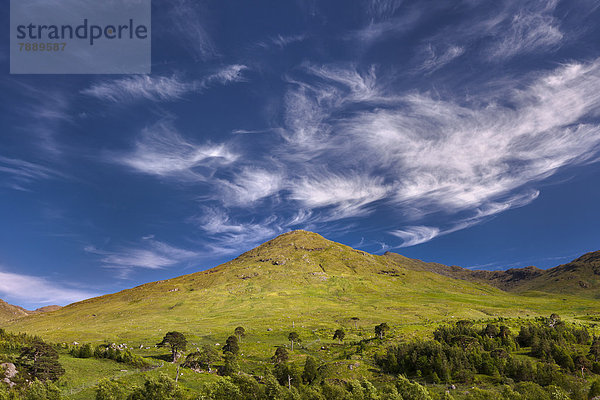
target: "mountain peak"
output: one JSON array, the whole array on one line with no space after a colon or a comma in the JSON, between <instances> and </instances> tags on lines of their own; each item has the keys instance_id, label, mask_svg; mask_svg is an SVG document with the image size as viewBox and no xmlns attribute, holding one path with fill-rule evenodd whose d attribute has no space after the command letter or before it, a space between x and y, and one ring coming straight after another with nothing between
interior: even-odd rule
<instances>
[{"instance_id":1,"label":"mountain peak","mask_svg":"<svg viewBox=\"0 0 600 400\"><path fill-rule=\"evenodd\" d=\"M267 242L260 246L271 245L290 245L303 246L308 245L308 247L317 246L323 246L335 243L314 232L303 230L294 230L282 234Z\"/></svg>"},{"instance_id":2,"label":"mountain peak","mask_svg":"<svg viewBox=\"0 0 600 400\"><path fill-rule=\"evenodd\" d=\"M281 256L293 251L302 250L310 251L321 250L330 247L336 243L326 239L322 236L313 232L302 230L294 230L282 234L239 256L238 259L242 258L271 255L276 256Z\"/></svg>"},{"instance_id":3,"label":"mountain peak","mask_svg":"<svg viewBox=\"0 0 600 400\"><path fill-rule=\"evenodd\" d=\"M590 252L583 255L571 262L574 263L581 263L596 264L600 264L600 250L598 251Z\"/></svg>"}]
</instances>

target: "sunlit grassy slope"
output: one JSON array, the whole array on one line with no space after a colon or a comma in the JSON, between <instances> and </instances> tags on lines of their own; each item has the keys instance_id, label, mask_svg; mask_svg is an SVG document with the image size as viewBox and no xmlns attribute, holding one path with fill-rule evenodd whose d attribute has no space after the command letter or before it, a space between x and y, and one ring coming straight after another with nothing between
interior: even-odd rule
<instances>
[{"instance_id":1,"label":"sunlit grassy slope","mask_svg":"<svg viewBox=\"0 0 600 400\"><path fill-rule=\"evenodd\" d=\"M305 329L317 330L338 325L351 326L350 318L359 317L362 327L384 322L408 327L461 318L505 317L543 315L556 312L565 317L597 312L598 301L565 294L557 295L540 293L518 294L504 292L486 284L455 279L417 268L418 261L373 255L327 240L317 234L304 231L294 231L282 235L226 263L206 271L151 283L117 293L82 301L53 312L25 317L3 325L10 330L39 334L47 340L90 342L106 340L120 342L155 344L167 331L179 330L192 337L221 338L240 324L250 331Z\"/></svg>"},{"instance_id":2,"label":"sunlit grassy slope","mask_svg":"<svg viewBox=\"0 0 600 400\"><path fill-rule=\"evenodd\" d=\"M20 307L12 305L7 303L0 299L0 323L8 320L28 315L26 311Z\"/></svg>"}]
</instances>

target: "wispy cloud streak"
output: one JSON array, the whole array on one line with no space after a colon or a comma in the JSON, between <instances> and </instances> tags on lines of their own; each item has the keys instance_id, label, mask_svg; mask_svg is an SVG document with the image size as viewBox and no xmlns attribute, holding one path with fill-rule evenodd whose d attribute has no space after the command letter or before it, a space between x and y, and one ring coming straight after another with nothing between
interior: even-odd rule
<instances>
[{"instance_id":1,"label":"wispy cloud streak","mask_svg":"<svg viewBox=\"0 0 600 400\"><path fill-rule=\"evenodd\" d=\"M248 69L245 65L234 64L223 67L199 80L186 80L175 75L169 77L163 76L139 75L113 80L99 82L81 91L82 94L115 103L126 103L141 100L147 100L156 102L180 100L190 93L199 93L208 88L217 84L224 85L231 83L244 81L243 72Z\"/></svg>"},{"instance_id":2,"label":"wispy cloud streak","mask_svg":"<svg viewBox=\"0 0 600 400\"><path fill-rule=\"evenodd\" d=\"M98 256L99 261L103 267L116 270L118 278L126 278L135 269L148 269L153 270L162 269L176 265L185 261L189 261L199 256L197 252L190 251L172 246L166 243L155 240L151 238L142 239L142 245L131 247L126 247L116 250L105 250L99 249L93 246L86 246L83 251Z\"/></svg>"},{"instance_id":3,"label":"wispy cloud streak","mask_svg":"<svg viewBox=\"0 0 600 400\"><path fill-rule=\"evenodd\" d=\"M211 175L214 168L220 165L229 164L235 161L238 156L224 145L206 144L201 145L190 142L181 135L169 121L163 121L144 129L136 142L133 152L125 155L111 156L111 160L125 165L139 172L160 177L174 177L179 179L195 181L200 180L205 180Z\"/></svg>"},{"instance_id":4,"label":"wispy cloud streak","mask_svg":"<svg viewBox=\"0 0 600 400\"><path fill-rule=\"evenodd\" d=\"M59 284L42 277L12 273L0 270L0 293L2 298L7 300L30 304L44 304L48 305L53 304L63 305L93 297L97 294Z\"/></svg>"}]
</instances>

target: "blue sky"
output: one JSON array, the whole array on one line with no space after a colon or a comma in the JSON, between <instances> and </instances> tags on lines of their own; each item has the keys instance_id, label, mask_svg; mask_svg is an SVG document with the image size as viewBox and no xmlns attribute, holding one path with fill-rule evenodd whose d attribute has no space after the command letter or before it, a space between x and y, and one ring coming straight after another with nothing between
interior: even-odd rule
<instances>
[{"instance_id":1,"label":"blue sky","mask_svg":"<svg viewBox=\"0 0 600 400\"><path fill-rule=\"evenodd\" d=\"M596 1L302 1L154 1L152 27L152 75L9 75L8 30L0 46L0 121L0 298L29 308L69 302L212 267L288 230L306 229L377 255L389 250L411 257L472 268L495 269L533 265L545 268L567 262L585 252L600 249L600 184L600 12ZM2 24L9 26L8 2L1 11Z\"/></svg>"}]
</instances>

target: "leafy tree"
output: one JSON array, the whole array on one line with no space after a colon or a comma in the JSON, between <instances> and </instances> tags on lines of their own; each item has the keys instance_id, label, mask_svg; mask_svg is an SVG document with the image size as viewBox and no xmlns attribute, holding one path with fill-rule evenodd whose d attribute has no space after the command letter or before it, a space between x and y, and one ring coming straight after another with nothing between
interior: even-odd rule
<instances>
[{"instance_id":1,"label":"leafy tree","mask_svg":"<svg viewBox=\"0 0 600 400\"><path fill-rule=\"evenodd\" d=\"M24 348L20 355L19 362L21 365L25 366L32 378L42 381L46 381L48 380L55 381L64 374L64 370L58 361L58 353L54 347L38 339L32 342L30 346Z\"/></svg>"},{"instance_id":2,"label":"leafy tree","mask_svg":"<svg viewBox=\"0 0 600 400\"><path fill-rule=\"evenodd\" d=\"M187 341L185 337L182 333L175 331L171 332L168 332L160 343L157 344L158 347L163 347L170 346L172 353L172 362L177 361L180 351L185 351L187 347Z\"/></svg>"},{"instance_id":3,"label":"leafy tree","mask_svg":"<svg viewBox=\"0 0 600 400\"><path fill-rule=\"evenodd\" d=\"M343 340L345 336L345 334L344 330L340 328L341 329L337 329L334 333L333 338L335 341L336 339L341 343Z\"/></svg>"},{"instance_id":4,"label":"leafy tree","mask_svg":"<svg viewBox=\"0 0 600 400\"><path fill-rule=\"evenodd\" d=\"M200 397L200 399L223 400L246 400L239 387L232 381L230 377L226 377L220 379L205 387L205 395Z\"/></svg>"},{"instance_id":5,"label":"leafy tree","mask_svg":"<svg viewBox=\"0 0 600 400\"><path fill-rule=\"evenodd\" d=\"M202 349L196 352L191 353L187 356L183 366L194 369L205 369L210 371L210 366L221 359L217 351L212 346L208 345L204 345Z\"/></svg>"},{"instance_id":6,"label":"leafy tree","mask_svg":"<svg viewBox=\"0 0 600 400\"><path fill-rule=\"evenodd\" d=\"M263 385L260 385L254 377L248 376L242 374L240 375L236 375L230 378L233 382L239 389L241 393L243 400L260 400L264 399L264 389ZM231 398L227 398L226 400L231 400Z\"/></svg>"},{"instance_id":7,"label":"leafy tree","mask_svg":"<svg viewBox=\"0 0 600 400\"><path fill-rule=\"evenodd\" d=\"M12 392L6 399L14 400L18 399L25 400L60 400L64 399L59 388L54 384L50 382L42 382L36 379L29 385L23 388L20 392L18 398L16 393Z\"/></svg>"},{"instance_id":8,"label":"leafy tree","mask_svg":"<svg viewBox=\"0 0 600 400\"><path fill-rule=\"evenodd\" d=\"M310 385L313 382L318 379L319 375L318 367L317 362L314 357L308 356L306 359L303 371L302 376L303 381Z\"/></svg>"},{"instance_id":9,"label":"leafy tree","mask_svg":"<svg viewBox=\"0 0 600 400\"><path fill-rule=\"evenodd\" d=\"M381 340L389 330L390 329L387 323L381 323L375 327L375 333Z\"/></svg>"},{"instance_id":10,"label":"leafy tree","mask_svg":"<svg viewBox=\"0 0 600 400\"><path fill-rule=\"evenodd\" d=\"M234 333L238 338L241 343L243 337L245 337L246 332L244 328L241 326L239 326L235 328Z\"/></svg>"},{"instance_id":11,"label":"leafy tree","mask_svg":"<svg viewBox=\"0 0 600 400\"><path fill-rule=\"evenodd\" d=\"M125 398L125 394L123 388L115 381L105 378L100 381L96 387L96 400L120 400Z\"/></svg>"},{"instance_id":12,"label":"leafy tree","mask_svg":"<svg viewBox=\"0 0 600 400\"><path fill-rule=\"evenodd\" d=\"M354 326L356 330L357 328L357 324L360 319L357 317L353 317L350 319L354 322Z\"/></svg>"},{"instance_id":13,"label":"leafy tree","mask_svg":"<svg viewBox=\"0 0 600 400\"><path fill-rule=\"evenodd\" d=\"M588 393L588 398L591 399L596 398L594 397L600 396L600 378L596 378L592 383L590 389Z\"/></svg>"},{"instance_id":14,"label":"leafy tree","mask_svg":"<svg viewBox=\"0 0 600 400\"><path fill-rule=\"evenodd\" d=\"M407 379L401 375L400 375L396 384L398 391L401 395L403 399L408 400L433 400L426 388L415 382L411 382Z\"/></svg>"},{"instance_id":15,"label":"leafy tree","mask_svg":"<svg viewBox=\"0 0 600 400\"><path fill-rule=\"evenodd\" d=\"M239 354L239 346L237 337L232 335L227 338L226 343L223 347L223 352L225 353L229 352L235 355Z\"/></svg>"},{"instance_id":16,"label":"leafy tree","mask_svg":"<svg viewBox=\"0 0 600 400\"><path fill-rule=\"evenodd\" d=\"M288 351L283 347L278 347L275 352L274 357L273 355L272 360L275 364L284 363L288 361L289 357Z\"/></svg>"},{"instance_id":17,"label":"leafy tree","mask_svg":"<svg viewBox=\"0 0 600 400\"><path fill-rule=\"evenodd\" d=\"M297 343L301 341L299 336L298 333L294 332L292 332L288 334L288 339L291 343L291 350L293 351L294 342L298 342Z\"/></svg>"},{"instance_id":18,"label":"leafy tree","mask_svg":"<svg viewBox=\"0 0 600 400\"><path fill-rule=\"evenodd\" d=\"M182 389L178 387L174 380L162 373L161 373L158 378L151 377L146 380L143 387L138 387L129 395L128 400L184 400L186 397Z\"/></svg>"},{"instance_id":19,"label":"leafy tree","mask_svg":"<svg viewBox=\"0 0 600 400\"><path fill-rule=\"evenodd\" d=\"M504 339L510 337L511 331L510 333L510 329L507 326L503 325L501 325L499 329L499 337L503 338Z\"/></svg>"},{"instance_id":20,"label":"leafy tree","mask_svg":"<svg viewBox=\"0 0 600 400\"><path fill-rule=\"evenodd\" d=\"M590 347L589 355L593 358L594 361L599 361L600 359L600 337L594 337L593 341Z\"/></svg>"},{"instance_id":21,"label":"leafy tree","mask_svg":"<svg viewBox=\"0 0 600 400\"><path fill-rule=\"evenodd\" d=\"M274 370L274 374L277 379L282 386L287 386L290 390L292 386L299 386L302 380L301 376L299 372L294 364L286 363L280 363L275 365Z\"/></svg>"},{"instance_id":22,"label":"leafy tree","mask_svg":"<svg viewBox=\"0 0 600 400\"><path fill-rule=\"evenodd\" d=\"M327 383L326 382L322 384L322 392L324 397L328 400L344 400L347 398L348 394L344 387L340 385Z\"/></svg>"},{"instance_id":23,"label":"leafy tree","mask_svg":"<svg viewBox=\"0 0 600 400\"><path fill-rule=\"evenodd\" d=\"M266 374L264 379L265 387L265 399L270 400L279 400L284 398L284 389L280 385L276 378L270 372Z\"/></svg>"},{"instance_id":24,"label":"leafy tree","mask_svg":"<svg viewBox=\"0 0 600 400\"><path fill-rule=\"evenodd\" d=\"M230 352L225 352L224 357L225 361L223 366L220 371L220 374L224 376L231 376L235 374L240 370L236 355Z\"/></svg>"},{"instance_id":25,"label":"leafy tree","mask_svg":"<svg viewBox=\"0 0 600 400\"><path fill-rule=\"evenodd\" d=\"M443 396L442 400L454 400L454 397L448 392L450 391L446 391Z\"/></svg>"},{"instance_id":26,"label":"leafy tree","mask_svg":"<svg viewBox=\"0 0 600 400\"><path fill-rule=\"evenodd\" d=\"M497 325L491 324L487 324L487 325L484 330L484 334L491 338L493 338L499 335L500 331L500 330Z\"/></svg>"}]
</instances>

